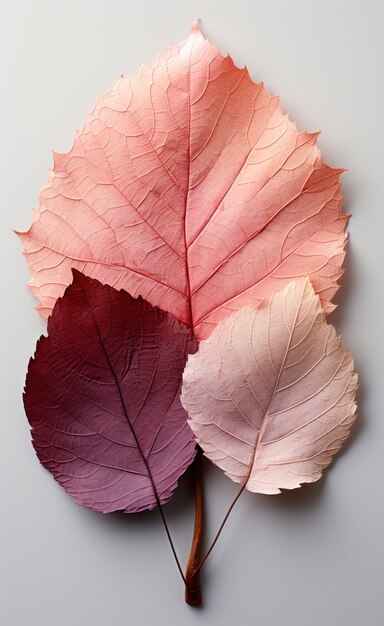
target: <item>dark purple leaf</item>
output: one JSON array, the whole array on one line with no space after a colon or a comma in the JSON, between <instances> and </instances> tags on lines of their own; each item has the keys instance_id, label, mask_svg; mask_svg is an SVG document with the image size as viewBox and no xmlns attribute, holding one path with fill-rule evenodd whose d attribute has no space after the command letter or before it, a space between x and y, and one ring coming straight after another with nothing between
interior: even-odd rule
<instances>
[{"instance_id":1,"label":"dark purple leaf","mask_svg":"<svg viewBox=\"0 0 384 626\"><path fill-rule=\"evenodd\" d=\"M135 299L125 292L116 290L74 271L74 279L62 298L57 301L48 324L48 336L39 338L34 359L30 361L24 397L25 410L32 428L33 443L40 461L78 503L104 513L122 509L126 512L137 512L167 502L171 497L180 476L193 460L195 453L193 434L186 422L187 416L180 402L180 384L187 353L195 350L196 344L188 329L169 314L151 306L141 298Z\"/></svg>"}]
</instances>

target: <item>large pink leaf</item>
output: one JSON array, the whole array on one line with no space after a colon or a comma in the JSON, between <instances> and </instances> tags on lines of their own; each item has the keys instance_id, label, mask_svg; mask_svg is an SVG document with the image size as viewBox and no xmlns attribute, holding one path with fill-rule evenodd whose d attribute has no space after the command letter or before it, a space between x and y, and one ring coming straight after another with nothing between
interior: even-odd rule
<instances>
[{"instance_id":1,"label":"large pink leaf","mask_svg":"<svg viewBox=\"0 0 384 626\"><path fill-rule=\"evenodd\" d=\"M82 131L77 133L71 150L65 154L54 154L54 164L29 231L21 234L32 276L30 287L40 301L39 311L46 317L70 280L72 266L103 282L142 296L192 326L197 338L207 337L218 322L232 312L250 303L254 304L294 278L308 273L327 313L331 310L344 255L346 215L340 211L340 171L323 164L316 143L317 135L299 131L281 110L278 98L269 96L262 83L252 83L246 68L237 68L229 56L223 57L195 26L187 40L166 50L152 66L145 66L131 79L121 77L107 95L100 96Z\"/></svg>"},{"instance_id":2,"label":"large pink leaf","mask_svg":"<svg viewBox=\"0 0 384 626\"><path fill-rule=\"evenodd\" d=\"M293 282L261 303L257 308L247 307L235 313L217 326L210 338L200 343L198 353L189 357L184 374L182 401L190 416L190 424L207 457L224 470L231 479L245 485L251 491L270 494L279 493L281 488L292 489L303 483L316 481L344 441L355 418L355 396L357 376L353 371L353 361L349 351L343 349L333 327L326 323L319 302L308 279L304 278Z\"/></svg>"},{"instance_id":3,"label":"large pink leaf","mask_svg":"<svg viewBox=\"0 0 384 626\"><path fill-rule=\"evenodd\" d=\"M29 365L24 398L26 412L32 428L33 443L40 461L78 503L102 512L124 509L127 513L151 508L170 499L180 476L194 458L195 448L192 432L186 422L187 417L179 399L180 383L187 352L195 349L195 341L190 339L190 332L169 314L151 306L140 298L136 300L126 293L101 284L76 272L73 283L57 302L48 323L48 336L39 340L34 358Z\"/></svg>"}]
</instances>

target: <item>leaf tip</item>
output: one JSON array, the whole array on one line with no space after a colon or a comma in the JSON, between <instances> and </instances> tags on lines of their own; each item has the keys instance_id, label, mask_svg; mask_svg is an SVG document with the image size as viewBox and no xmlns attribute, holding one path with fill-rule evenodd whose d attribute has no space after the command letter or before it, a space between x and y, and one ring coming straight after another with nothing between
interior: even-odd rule
<instances>
[{"instance_id":1,"label":"leaf tip","mask_svg":"<svg viewBox=\"0 0 384 626\"><path fill-rule=\"evenodd\" d=\"M200 19L199 17L195 19L191 27L191 33L200 33L201 31L200 27L201 17Z\"/></svg>"}]
</instances>

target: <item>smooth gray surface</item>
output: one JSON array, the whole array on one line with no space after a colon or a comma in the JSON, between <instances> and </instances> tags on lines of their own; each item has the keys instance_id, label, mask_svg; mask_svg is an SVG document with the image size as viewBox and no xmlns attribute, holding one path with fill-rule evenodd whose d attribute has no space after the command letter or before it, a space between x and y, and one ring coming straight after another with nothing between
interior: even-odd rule
<instances>
[{"instance_id":1,"label":"smooth gray surface","mask_svg":"<svg viewBox=\"0 0 384 626\"><path fill-rule=\"evenodd\" d=\"M1 544L0 623L5 626L195 625L320 626L381 626L384 622L383 597L383 434L383 234L384 230L383 121L383 13L381 1L224 1L77 1L9 0L1 5L0 27L1 99L1 346ZM29 274L12 228L28 228L38 189L45 183L51 161L50 150L68 151L75 129L82 126L84 115L92 108L96 93L107 91L121 71L129 75L174 41L184 37L196 16L201 16L204 33L225 52L230 51L238 65L247 64L254 80L264 80L271 93L280 93L283 106L304 130L322 129L320 144L327 162L350 169L344 176L345 209L352 213L348 268L338 300L344 305L332 318L353 352L360 376L359 421L353 437L323 481L287 495L267 497L246 494L241 498L207 567L204 578L205 607L196 611L183 604L183 591L156 511L136 516L102 516L77 506L36 462L21 401L26 365L44 325L34 310L34 301L25 286ZM192 523L188 476L166 511L181 557L185 562ZM212 535L237 487L212 467L207 478L208 536Z\"/></svg>"}]
</instances>

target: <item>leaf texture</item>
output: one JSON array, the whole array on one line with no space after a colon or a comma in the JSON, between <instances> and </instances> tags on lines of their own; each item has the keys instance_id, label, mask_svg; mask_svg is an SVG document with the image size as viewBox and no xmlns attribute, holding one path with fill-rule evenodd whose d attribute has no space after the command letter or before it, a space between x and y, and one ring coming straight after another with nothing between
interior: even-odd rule
<instances>
[{"instance_id":1,"label":"leaf texture","mask_svg":"<svg viewBox=\"0 0 384 626\"><path fill-rule=\"evenodd\" d=\"M78 503L104 513L122 509L126 512L134 512L152 508L169 500L181 475L194 458L195 448L193 434L187 423L187 416L180 402L180 384L187 353L196 349L195 341L190 339L190 331L169 314L151 306L141 298L136 299L74 271L74 282L58 301L48 322L48 336L38 340L35 357L30 361L24 397L25 409L32 428L33 443L40 461Z\"/></svg>"},{"instance_id":2,"label":"leaf texture","mask_svg":"<svg viewBox=\"0 0 384 626\"><path fill-rule=\"evenodd\" d=\"M327 324L319 301L307 277L290 284L263 301L257 308L245 307L219 324L208 339L201 342L197 353L189 357L184 374L182 402L190 417L189 423L206 456L223 470L234 481L245 485L250 491L274 495L282 489L293 489L304 483L317 481L345 439L355 418L355 395L358 377L353 371L353 360L348 350L343 349L333 326Z\"/></svg>"},{"instance_id":3,"label":"leaf texture","mask_svg":"<svg viewBox=\"0 0 384 626\"><path fill-rule=\"evenodd\" d=\"M29 231L20 234L31 272L30 288L40 302L39 310L46 318L71 279L72 266L102 282L146 298L151 304L160 306L194 329L197 338L206 338L221 319L248 304L255 304L293 279L308 273L327 313L331 311L344 256L346 214L342 214L339 177L342 170L329 168L322 160L316 144L317 134L301 133L281 110L279 98L270 96L262 83L253 83L246 68L237 68L229 56L223 57L194 26L188 39L162 53L153 65L143 66L131 80L121 76L109 93L99 98L82 131L77 133L71 150L65 154L54 154L54 164Z\"/></svg>"}]
</instances>

